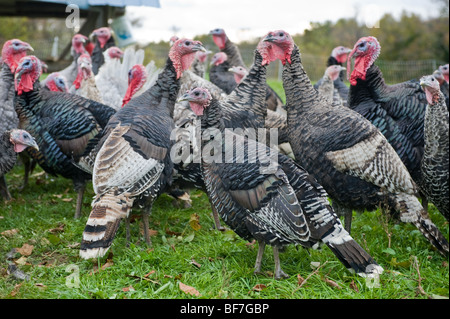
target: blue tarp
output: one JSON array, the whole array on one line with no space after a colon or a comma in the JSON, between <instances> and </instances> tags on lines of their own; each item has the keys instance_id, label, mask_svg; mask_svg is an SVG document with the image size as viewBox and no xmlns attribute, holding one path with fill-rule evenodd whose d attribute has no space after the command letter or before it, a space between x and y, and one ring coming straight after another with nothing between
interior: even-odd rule
<instances>
[{"instance_id":1,"label":"blue tarp","mask_svg":"<svg viewBox=\"0 0 450 319\"><path fill-rule=\"evenodd\" d=\"M159 0L34 0L32 1L45 2L55 3L62 4L73 4L77 5L80 9L84 10L89 8L91 6L112 6L116 7L133 6L144 6L155 7L160 8L160 4Z\"/></svg>"}]
</instances>

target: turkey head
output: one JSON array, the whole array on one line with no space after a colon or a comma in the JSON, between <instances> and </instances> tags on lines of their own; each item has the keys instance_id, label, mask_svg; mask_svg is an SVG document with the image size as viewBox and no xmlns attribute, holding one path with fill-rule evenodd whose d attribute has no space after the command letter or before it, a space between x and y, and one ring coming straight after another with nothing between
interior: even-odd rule
<instances>
[{"instance_id":1,"label":"turkey head","mask_svg":"<svg viewBox=\"0 0 450 319\"><path fill-rule=\"evenodd\" d=\"M227 36L223 28L217 28L215 29L210 31L211 36L212 35L214 43L215 43L220 50L222 50L225 48L225 44L227 40Z\"/></svg>"},{"instance_id":2,"label":"turkey head","mask_svg":"<svg viewBox=\"0 0 450 319\"><path fill-rule=\"evenodd\" d=\"M65 77L58 72L53 72L47 76L45 83L45 86L51 91L69 92L67 81Z\"/></svg>"},{"instance_id":3,"label":"turkey head","mask_svg":"<svg viewBox=\"0 0 450 319\"><path fill-rule=\"evenodd\" d=\"M218 53L214 54L211 60L211 63L209 64L217 66L227 61L228 57L226 53L222 52L216 52Z\"/></svg>"},{"instance_id":4,"label":"turkey head","mask_svg":"<svg viewBox=\"0 0 450 319\"><path fill-rule=\"evenodd\" d=\"M379 43L377 39L373 36L369 36L360 38L356 43L352 51L349 55L347 59L347 76L352 86L356 84L357 79L366 80L366 73L369 68L375 61L378 57L380 53L381 48ZM354 69L350 77L349 75L351 68L351 59L354 58L355 62Z\"/></svg>"},{"instance_id":5,"label":"turkey head","mask_svg":"<svg viewBox=\"0 0 450 319\"><path fill-rule=\"evenodd\" d=\"M109 48L105 51L107 55L110 59L119 59L123 57L124 53L121 49L115 46Z\"/></svg>"},{"instance_id":6,"label":"turkey head","mask_svg":"<svg viewBox=\"0 0 450 319\"><path fill-rule=\"evenodd\" d=\"M341 64L345 63L347 59L347 55L352 51L352 49L342 46L337 46L339 47L335 47L332 51L331 56L335 58L337 62Z\"/></svg>"},{"instance_id":7,"label":"turkey head","mask_svg":"<svg viewBox=\"0 0 450 319\"><path fill-rule=\"evenodd\" d=\"M433 75L426 75L428 76L423 76L420 80L420 84L424 91L425 91L426 95L427 102L431 105L435 103L439 100L440 87L439 82Z\"/></svg>"},{"instance_id":8,"label":"turkey head","mask_svg":"<svg viewBox=\"0 0 450 319\"><path fill-rule=\"evenodd\" d=\"M5 42L2 49L2 60L9 66L10 70L14 73L17 67L19 60L27 55L27 50L34 51L31 45L18 39L13 39Z\"/></svg>"},{"instance_id":9,"label":"turkey head","mask_svg":"<svg viewBox=\"0 0 450 319\"><path fill-rule=\"evenodd\" d=\"M87 37L81 34L75 34L72 38L72 46L74 50L77 54L82 54L87 52L84 46L86 42L88 39Z\"/></svg>"},{"instance_id":10,"label":"turkey head","mask_svg":"<svg viewBox=\"0 0 450 319\"><path fill-rule=\"evenodd\" d=\"M239 84L243 79L247 74L248 76L248 70L241 66L232 66L228 71L232 72L234 76L234 78L237 84Z\"/></svg>"},{"instance_id":11,"label":"turkey head","mask_svg":"<svg viewBox=\"0 0 450 319\"><path fill-rule=\"evenodd\" d=\"M33 90L33 85L39 78L41 74L41 62L37 57L33 56L24 56L19 62L15 72L15 77L14 81L15 85L15 89L20 96L23 92L28 92Z\"/></svg>"},{"instance_id":12,"label":"turkey head","mask_svg":"<svg viewBox=\"0 0 450 319\"><path fill-rule=\"evenodd\" d=\"M346 68L339 65L331 65L326 69L325 74L327 76L333 81L335 81L339 76L339 75L342 70L346 70Z\"/></svg>"},{"instance_id":13,"label":"turkey head","mask_svg":"<svg viewBox=\"0 0 450 319\"><path fill-rule=\"evenodd\" d=\"M189 68L194 60L197 51L202 51L207 52L200 41L196 41L184 38L175 41L169 52L169 57L172 62L177 74L177 80L181 77L182 73Z\"/></svg>"},{"instance_id":14,"label":"turkey head","mask_svg":"<svg viewBox=\"0 0 450 319\"><path fill-rule=\"evenodd\" d=\"M19 153L26 149L27 147L31 147L37 149L35 150L39 150L39 148L36 142L32 136L26 131L21 129L12 129L10 133L10 141L14 146L14 152Z\"/></svg>"},{"instance_id":15,"label":"turkey head","mask_svg":"<svg viewBox=\"0 0 450 319\"><path fill-rule=\"evenodd\" d=\"M283 66L286 62L291 63L291 57L292 51L294 47L294 43L292 38L289 33L282 30L276 30L278 31L269 32L262 40L258 45L257 49L261 54L263 58L262 66L278 59L282 62Z\"/></svg>"},{"instance_id":16,"label":"turkey head","mask_svg":"<svg viewBox=\"0 0 450 319\"><path fill-rule=\"evenodd\" d=\"M130 101L133 96L138 90L142 88L147 79L147 72L144 66L140 64L137 64L132 67L129 71L128 76L128 87L125 95L123 99L122 107Z\"/></svg>"},{"instance_id":17,"label":"turkey head","mask_svg":"<svg viewBox=\"0 0 450 319\"><path fill-rule=\"evenodd\" d=\"M103 27L96 29L92 32L91 36L96 36L100 44L100 47L103 48L108 40L111 38L112 32L111 34L111 29L107 27Z\"/></svg>"},{"instance_id":18,"label":"turkey head","mask_svg":"<svg viewBox=\"0 0 450 319\"><path fill-rule=\"evenodd\" d=\"M445 64L447 65L443 65L439 67L439 71L441 71L441 73L442 73L444 77L446 82L449 83L449 64Z\"/></svg>"},{"instance_id":19,"label":"turkey head","mask_svg":"<svg viewBox=\"0 0 450 319\"><path fill-rule=\"evenodd\" d=\"M178 101L188 101L193 112L198 116L202 116L205 109L209 106L212 97L207 89L199 87L187 91L185 94L184 93Z\"/></svg>"},{"instance_id":20,"label":"turkey head","mask_svg":"<svg viewBox=\"0 0 450 319\"><path fill-rule=\"evenodd\" d=\"M77 61L78 67L77 66L78 69L77 76L73 83L74 84L76 89L79 89L82 81L87 79L93 74L92 71L92 61L90 56L86 53L80 55Z\"/></svg>"}]
</instances>

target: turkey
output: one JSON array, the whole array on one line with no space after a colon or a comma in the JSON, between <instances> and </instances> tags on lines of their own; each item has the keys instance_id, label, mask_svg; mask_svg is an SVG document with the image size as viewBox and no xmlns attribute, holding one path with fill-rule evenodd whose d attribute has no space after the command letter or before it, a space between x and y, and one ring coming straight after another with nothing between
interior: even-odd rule
<instances>
[{"instance_id":1,"label":"turkey","mask_svg":"<svg viewBox=\"0 0 450 319\"><path fill-rule=\"evenodd\" d=\"M241 66L246 67L241 55L240 51L237 45L230 40L222 28L217 28L210 31L214 42L220 50L220 51L225 53L227 55L229 66Z\"/></svg>"},{"instance_id":2,"label":"turkey","mask_svg":"<svg viewBox=\"0 0 450 319\"><path fill-rule=\"evenodd\" d=\"M45 80L43 80L41 84L42 88L51 91L69 92L69 88L68 83L66 78L58 72L53 72L48 75Z\"/></svg>"},{"instance_id":3,"label":"turkey","mask_svg":"<svg viewBox=\"0 0 450 319\"><path fill-rule=\"evenodd\" d=\"M204 52L202 51L198 51L196 55L196 58L193 63L191 67L192 71L193 72L197 75L202 78L205 78L207 66L207 61L208 55L212 53L212 52L208 50Z\"/></svg>"},{"instance_id":4,"label":"turkey","mask_svg":"<svg viewBox=\"0 0 450 319\"><path fill-rule=\"evenodd\" d=\"M58 71L58 72L67 79L68 86L72 84L76 77L78 72L77 66L77 62L78 58L81 54L88 53L85 47L86 42L88 39L87 37L81 34L75 34L72 38L71 55L73 59L72 63L68 66L62 70Z\"/></svg>"},{"instance_id":5,"label":"turkey","mask_svg":"<svg viewBox=\"0 0 450 319\"><path fill-rule=\"evenodd\" d=\"M440 90L439 82L432 76L425 76L420 79L420 84L424 89L428 103L426 109L424 124L424 132L425 146L424 155L421 162L422 178L420 185L428 200L433 203L442 215L449 221L449 113L446 105L444 96Z\"/></svg>"},{"instance_id":6,"label":"turkey","mask_svg":"<svg viewBox=\"0 0 450 319\"><path fill-rule=\"evenodd\" d=\"M394 148L416 183L420 181L421 170L420 165L423 154L424 144L424 118L427 101L424 93L418 81L409 81L393 85L386 85L380 70L374 63L379 55L381 48L379 42L375 37L369 36L358 40L348 58L347 74L351 83L348 100L348 107L364 116L378 128ZM355 58L355 66L351 72L351 58Z\"/></svg>"},{"instance_id":7,"label":"turkey","mask_svg":"<svg viewBox=\"0 0 450 319\"><path fill-rule=\"evenodd\" d=\"M39 61L35 56L26 56L21 59L15 73L15 87L16 93L14 101L15 109L19 118L19 128L27 130L34 138L39 146L39 151L28 149L27 153L50 175L60 175L73 181L74 187L78 194L75 215L78 219L81 215L81 206L86 182L91 176L74 165L71 161L82 154L89 143L105 126L109 119L115 112L111 107L68 93L49 91L41 88L39 77L41 73Z\"/></svg>"},{"instance_id":8,"label":"turkey","mask_svg":"<svg viewBox=\"0 0 450 319\"><path fill-rule=\"evenodd\" d=\"M18 39L13 39L5 42L2 48L2 60L3 62L0 77L0 131L2 132L18 127L18 118L14 108L14 73L17 67L19 60L26 55L28 50L34 51L32 47L29 44Z\"/></svg>"},{"instance_id":9,"label":"turkey","mask_svg":"<svg viewBox=\"0 0 450 319\"><path fill-rule=\"evenodd\" d=\"M0 77L0 133L18 127L19 120L14 108L14 73L20 59L26 55L28 50L34 51L32 47L29 44L18 39L13 39L5 42L2 48L2 62ZM20 153L20 158L24 165L25 174L22 189L28 184L28 177L32 167L31 161L27 155L23 153ZM5 189L7 184L3 181Z\"/></svg>"},{"instance_id":10,"label":"turkey","mask_svg":"<svg viewBox=\"0 0 450 319\"><path fill-rule=\"evenodd\" d=\"M232 42L227 36L224 30L220 28L216 29L209 31L213 38L213 40L220 50L222 52L226 54L228 63L231 66L241 66L247 68L243 60L239 49L237 45ZM265 85L266 89L266 105L268 110L277 111L285 115L284 105L281 99L275 91L266 83Z\"/></svg>"},{"instance_id":11,"label":"turkey","mask_svg":"<svg viewBox=\"0 0 450 319\"><path fill-rule=\"evenodd\" d=\"M124 53L121 49L115 46L111 46L113 47L110 47L103 52L104 59L104 63L100 68L100 69L106 66L112 61L116 59L120 59L123 57Z\"/></svg>"},{"instance_id":12,"label":"turkey","mask_svg":"<svg viewBox=\"0 0 450 319\"><path fill-rule=\"evenodd\" d=\"M258 135L260 129L264 129L268 112L265 102L265 96L266 70L268 62L264 62L263 57L265 53L265 43L261 40L254 54L254 61L249 73L239 85L228 95L221 94L221 90L211 83L196 76L191 72L182 76L189 75L189 81L185 80L180 91L181 92L191 89L197 84L211 88L210 93L222 102L222 108L223 120L226 128L247 136L253 139L265 138L265 143L277 148L279 140L270 140L274 135L269 131L263 132L268 134ZM185 105L180 105L179 110L175 115L176 130L173 138L176 142L172 150L176 174L175 181L182 188L188 188L189 184L193 184L196 188L205 189L201 173L198 155L200 144L198 140L197 127L192 110L188 111ZM214 220L218 229L223 229L219 224L217 215L213 207ZM278 121L279 126L283 125L283 121ZM279 137L284 134L280 130Z\"/></svg>"},{"instance_id":13,"label":"turkey","mask_svg":"<svg viewBox=\"0 0 450 319\"><path fill-rule=\"evenodd\" d=\"M128 217L133 206L143 208L145 240L147 244L151 244L148 232L148 215L151 211L152 203L171 181L173 166L170 156L170 149L172 145L170 134L174 127L173 118L174 106L180 86L180 78L184 70L189 68L195 57L195 52L205 50L200 41L194 41L187 39L179 39L174 44L171 49L165 66L154 85L139 96L133 99L113 116L104 130L98 144L81 161L93 170L93 187L96 194L92 204L92 210L84 230L80 250L80 256L85 259L100 257L106 253L111 245L121 220Z\"/></svg>"},{"instance_id":14,"label":"turkey","mask_svg":"<svg viewBox=\"0 0 450 319\"><path fill-rule=\"evenodd\" d=\"M103 27L96 29L91 33L90 38L96 37L95 46L93 50L91 55L92 59L92 70L96 76L99 71L100 67L105 63L104 52L109 48L115 46L115 42L114 38L112 34L112 30L108 27Z\"/></svg>"},{"instance_id":15,"label":"turkey","mask_svg":"<svg viewBox=\"0 0 450 319\"><path fill-rule=\"evenodd\" d=\"M92 70L92 61L90 56L86 53L79 56L77 63L78 72L77 76L72 85L69 92L102 104L104 103L102 96L96 84L95 77Z\"/></svg>"},{"instance_id":16,"label":"turkey","mask_svg":"<svg viewBox=\"0 0 450 319\"><path fill-rule=\"evenodd\" d=\"M245 68L241 66L232 66L228 71L232 72L234 77L235 82L238 84L242 81L244 77L248 75L248 70Z\"/></svg>"},{"instance_id":17,"label":"turkey","mask_svg":"<svg viewBox=\"0 0 450 319\"><path fill-rule=\"evenodd\" d=\"M321 79L320 83L317 88L319 96L323 97L328 104L334 106L343 106L344 104L341 96L335 87L334 82L338 79L341 71L347 69L339 65L330 65L326 70L324 75Z\"/></svg>"},{"instance_id":18,"label":"turkey","mask_svg":"<svg viewBox=\"0 0 450 319\"><path fill-rule=\"evenodd\" d=\"M383 270L366 251L360 247L343 227L327 201L326 192L307 172L286 156L277 153L263 144L233 133L225 133L225 126L221 114L221 106L218 100L212 97L206 89L196 88L183 95L182 99L189 101L194 113L201 118L202 140L202 171L210 201L226 224L241 237L246 240L257 239L259 246L254 272L259 274L265 245L269 243L273 248L275 266L274 277L278 279L289 276L281 269L279 257L280 248L292 244L310 248L316 248L325 243L333 252L346 268L363 276L373 276L375 271L379 275ZM229 155L229 149L235 150Z\"/></svg>"},{"instance_id":19,"label":"turkey","mask_svg":"<svg viewBox=\"0 0 450 319\"><path fill-rule=\"evenodd\" d=\"M352 50L349 48L342 46L338 46L333 49L331 54L327 61L327 67L334 65L342 66L342 64L346 62L347 56ZM334 87L338 92L342 100L344 106L348 105L347 104L348 94L349 90L348 86L344 83L344 79L345 73L340 71L339 77L334 80ZM315 89L317 89L321 86L323 79L319 79L319 80L314 86Z\"/></svg>"},{"instance_id":20,"label":"turkey","mask_svg":"<svg viewBox=\"0 0 450 319\"><path fill-rule=\"evenodd\" d=\"M5 176L5 174L11 170L16 162L17 158L17 153L24 151L28 147L32 147L39 151L38 146L32 136L27 132L23 130L17 129L12 129L3 132L0 136L0 193L6 200L10 200L11 196L7 187Z\"/></svg>"},{"instance_id":21,"label":"turkey","mask_svg":"<svg viewBox=\"0 0 450 319\"><path fill-rule=\"evenodd\" d=\"M383 135L373 124L358 113L346 107L332 107L319 97L303 67L299 49L287 32L281 30L268 33L266 39L272 46L272 59L280 59L284 65L282 77L286 98L288 136L297 162L316 178L328 193L338 213L344 212L346 228L350 232L352 210L362 211L375 209L381 205L386 205L400 215L400 221L412 223L443 255L448 255L449 246L447 240L429 218L417 198L418 188L402 161Z\"/></svg>"},{"instance_id":22,"label":"turkey","mask_svg":"<svg viewBox=\"0 0 450 319\"><path fill-rule=\"evenodd\" d=\"M230 94L234 89L237 85L237 82L235 81L234 74L229 71L231 66L227 60L228 58L225 52L217 52L212 58L210 63L209 80L223 90L226 94Z\"/></svg>"},{"instance_id":23,"label":"turkey","mask_svg":"<svg viewBox=\"0 0 450 319\"><path fill-rule=\"evenodd\" d=\"M443 94L445 99L445 103L447 106L447 110L450 110L449 101L449 85L444 76L440 70L435 70L433 73L433 75L440 85L440 89Z\"/></svg>"},{"instance_id":24,"label":"turkey","mask_svg":"<svg viewBox=\"0 0 450 319\"><path fill-rule=\"evenodd\" d=\"M444 78L448 85L449 81L449 64L446 64L444 65L439 66L439 71L441 71L442 75L443 73Z\"/></svg>"},{"instance_id":25,"label":"turkey","mask_svg":"<svg viewBox=\"0 0 450 319\"><path fill-rule=\"evenodd\" d=\"M95 81L103 99L104 103L112 107L117 110L121 108L125 97L129 88L130 80L130 74L131 70L134 66L143 64L144 60L144 50L140 49L136 51L133 47L129 47L124 50L122 61L116 58L106 63L100 68L99 72L95 77ZM145 67L145 80L142 84L142 90L135 92L135 96L149 88L154 84L160 70L155 65L154 61L150 61ZM138 83L137 78L138 74L136 74L135 83ZM126 98L128 101L132 96L132 95Z\"/></svg>"}]
</instances>

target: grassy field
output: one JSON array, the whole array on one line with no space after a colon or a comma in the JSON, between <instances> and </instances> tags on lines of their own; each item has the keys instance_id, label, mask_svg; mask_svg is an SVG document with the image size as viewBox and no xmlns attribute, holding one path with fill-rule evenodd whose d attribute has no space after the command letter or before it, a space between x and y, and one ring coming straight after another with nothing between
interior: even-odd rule
<instances>
[{"instance_id":1,"label":"grassy field","mask_svg":"<svg viewBox=\"0 0 450 319\"><path fill-rule=\"evenodd\" d=\"M121 225L108 256L94 261L85 261L78 257L79 245L94 193L90 183L85 194L82 219L74 220L76 195L69 180L47 176L40 168L36 169L27 188L21 191L23 168L19 164L7 176L13 200L0 202L0 299L173 299L410 299L449 298L449 276L448 259L440 255L412 225L399 223L386 217L377 211L354 214L352 235L386 270L377 281L368 281L347 271L326 246L320 251L308 251L300 247L288 247L281 255L282 268L291 277L278 281L273 278L273 258L271 249L267 246L262 266L263 274L252 274L258 246L244 241L229 230L223 232L215 231L207 196L200 191L191 190L192 208L178 207L170 196L163 194L154 204L150 222L153 247L147 247L143 238L141 219L138 210L131 225L131 243L126 247L125 226ZM448 224L431 204L429 208L432 219L448 239ZM18 279L13 275L21 276L27 279ZM13 268L18 271L11 275Z\"/></svg>"}]
</instances>

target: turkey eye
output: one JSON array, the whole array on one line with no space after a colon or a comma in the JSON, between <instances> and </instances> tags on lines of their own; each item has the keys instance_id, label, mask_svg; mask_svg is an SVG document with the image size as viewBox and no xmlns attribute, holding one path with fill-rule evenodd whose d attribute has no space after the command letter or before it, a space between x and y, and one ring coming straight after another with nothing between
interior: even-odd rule
<instances>
[{"instance_id":1,"label":"turkey eye","mask_svg":"<svg viewBox=\"0 0 450 319\"><path fill-rule=\"evenodd\" d=\"M432 78L432 82L433 81L436 79Z\"/></svg>"},{"instance_id":2,"label":"turkey eye","mask_svg":"<svg viewBox=\"0 0 450 319\"><path fill-rule=\"evenodd\" d=\"M191 44L191 42L190 41L186 41L185 44L186 46L190 46Z\"/></svg>"},{"instance_id":3,"label":"turkey eye","mask_svg":"<svg viewBox=\"0 0 450 319\"><path fill-rule=\"evenodd\" d=\"M280 32L279 35L280 37L284 36L284 33Z\"/></svg>"}]
</instances>

